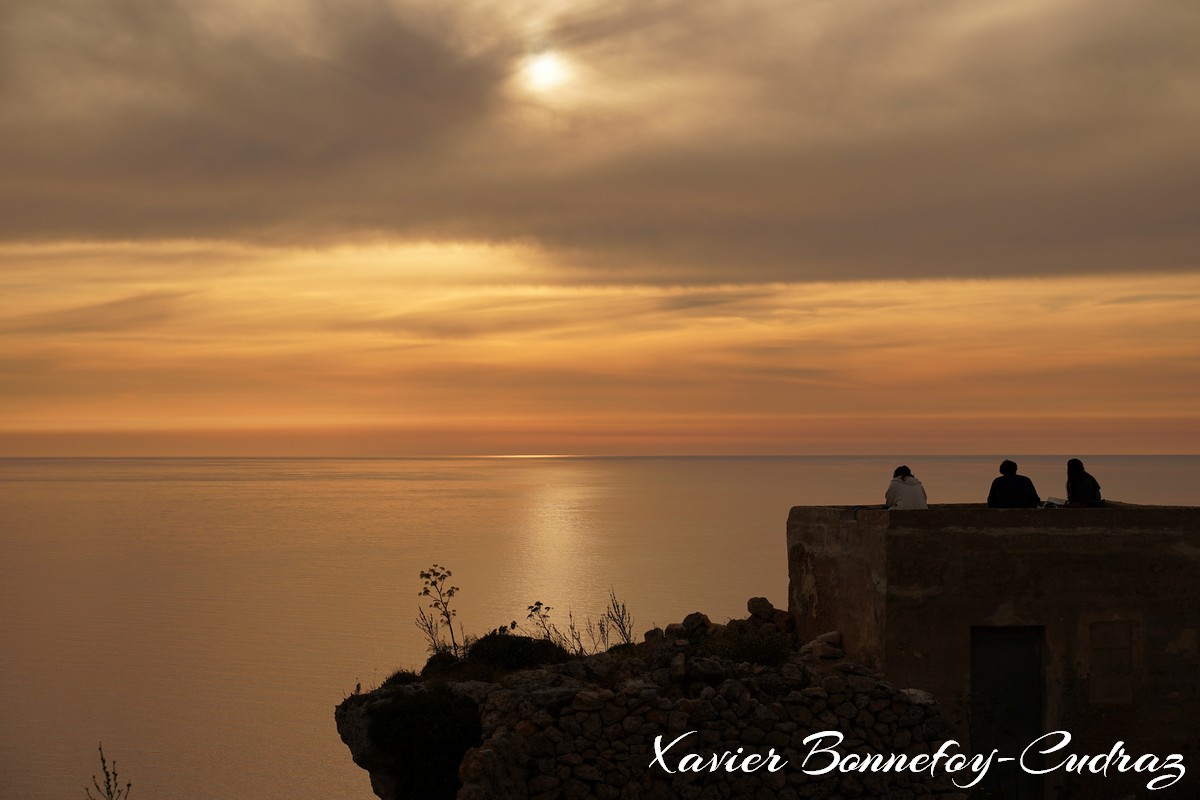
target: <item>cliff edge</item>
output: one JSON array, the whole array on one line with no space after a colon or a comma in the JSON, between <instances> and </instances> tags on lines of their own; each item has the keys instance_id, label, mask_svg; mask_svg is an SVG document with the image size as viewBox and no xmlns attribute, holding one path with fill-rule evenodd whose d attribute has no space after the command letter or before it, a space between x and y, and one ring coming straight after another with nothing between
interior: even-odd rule
<instances>
[{"instance_id":1,"label":"cliff edge","mask_svg":"<svg viewBox=\"0 0 1200 800\"><path fill-rule=\"evenodd\" d=\"M428 681L384 687L347 698L335 710L337 728L357 764L369 771L374 792L383 800L421 795L462 800L581 798L633 800L660 798L804 798L871 797L920 798L961 796L943 772L933 779L927 770L868 770L871 754L902 755L907 759L939 750L949 730L933 698L923 691L897 689L868 669L843 659L839 633L826 634L798 649L792 637L785 652L763 644L795 629L791 617L758 597L750 602L751 618L716 626L698 612L679 624L647 633L647 641L585 658L513 672L492 681Z\"/></svg>"}]
</instances>

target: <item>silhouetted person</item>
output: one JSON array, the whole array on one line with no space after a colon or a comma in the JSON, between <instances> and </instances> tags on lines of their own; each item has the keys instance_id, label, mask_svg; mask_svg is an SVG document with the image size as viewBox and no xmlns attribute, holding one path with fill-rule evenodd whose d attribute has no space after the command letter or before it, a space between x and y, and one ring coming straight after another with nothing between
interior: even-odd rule
<instances>
[{"instance_id":1,"label":"silhouetted person","mask_svg":"<svg viewBox=\"0 0 1200 800\"><path fill-rule=\"evenodd\" d=\"M1100 491L1100 486L1094 477L1085 471L1082 461L1076 458L1067 461L1067 506L1072 507L1085 507L1092 508L1103 507L1105 504Z\"/></svg>"},{"instance_id":2,"label":"silhouetted person","mask_svg":"<svg viewBox=\"0 0 1200 800\"><path fill-rule=\"evenodd\" d=\"M988 506L992 508L1037 508L1040 503L1040 498L1032 482L1028 477L1017 474L1017 463L1006 459L999 465L1000 476L993 480L988 498Z\"/></svg>"},{"instance_id":3,"label":"silhouetted person","mask_svg":"<svg viewBox=\"0 0 1200 800\"><path fill-rule=\"evenodd\" d=\"M915 478L908 466L899 466L894 471L892 480L885 494L885 503L890 510L928 509L926 492L921 482Z\"/></svg>"}]
</instances>

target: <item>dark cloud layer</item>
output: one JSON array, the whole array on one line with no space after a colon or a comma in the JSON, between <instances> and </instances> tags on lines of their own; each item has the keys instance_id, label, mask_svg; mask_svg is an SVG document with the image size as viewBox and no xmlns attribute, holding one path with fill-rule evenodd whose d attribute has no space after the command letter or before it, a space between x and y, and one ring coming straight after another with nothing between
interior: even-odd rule
<instances>
[{"instance_id":1,"label":"dark cloud layer","mask_svg":"<svg viewBox=\"0 0 1200 800\"><path fill-rule=\"evenodd\" d=\"M195 238L309 246L383 238L534 242L585 279L711 281L1195 269L1200 243L1200 50L1200 11L1188 0L1098 4L1064 0L979 5L935 2L645 2L577 4L536 22L465 5L389 6L381 0L271 9L271 24L247 24L209 4L150 0L9 2L0 26L0 237L11 241ZM552 47L577 66L577 80L558 96L532 97L513 84L523 56L536 47Z\"/></svg>"}]
</instances>

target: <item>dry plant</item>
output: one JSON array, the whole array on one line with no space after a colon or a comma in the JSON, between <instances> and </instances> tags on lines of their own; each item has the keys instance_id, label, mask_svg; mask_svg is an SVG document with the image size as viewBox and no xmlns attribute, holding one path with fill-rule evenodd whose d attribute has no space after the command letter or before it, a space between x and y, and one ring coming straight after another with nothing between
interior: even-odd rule
<instances>
[{"instance_id":1,"label":"dry plant","mask_svg":"<svg viewBox=\"0 0 1200 800\"><path fill-rule=\"evenodd\" d=\"M581 624L568 608L565 631L551 617L552 607L539 600L528 606L526 618L530 627L518 626L515 621L494 631L500 634L514 629L531 638L546 640L577 656L587 656L608 650L612 644L634 644L634 620L625 603L618 599L614 589L610 587L609 604L597 622L587 617ZM418 596L431 598L427 609L419 607L414 625L422 632L431 655L445 654L456 659L464 658L474 639L465 635L460 624L459 635L454 634L454 621L458 613L450 604L460 588L449 584L452 573L448 568L435 564L419 573L424 585ZM443 629L448 630L449 640L443 635Z\"/></svg>"},{"instance_id":2,"label":"dry plant","mask_svg":"<svg viewBox=\"0 0 1200 800\"><path fill-rule=\"evenodd\" d=\"M458 586L446 585L452 574L450 570L434 563L430 568L419 573L424 585L419 595L431 598L429 607L435 613L429 613L423 608L419 608L415 624L424 635L432 653L449 653L458 659L465 654L465 639L461 645L454 633L453 622L458 612L451 607L451 600L459 590ZM449 643L442 638L441 627L444 622L449 634Z\"/></svg>"},{"instance_id":3,"label":"dry plant","mask_svg":"<svg viewBox=\"0 0 1200 800\"><path fill-rule=\"evenodd\" d=\"M608 650L614 635L618 643L634 644L634 620L625 603L618 599L614 589L610 588L609 605L598 622L586 617L581 629L569 608L567 626L564 632L550 617L551 607L537 600L528 609L527 619L532 623L532 630L520 629L527 635L548 640L568 651L580 656L590 655Z\"/></svg>"},{"instance_id":4,"label":"dry plant","mask_svg":"<svg viewBox=\"0 0 1200 800\"><path fill-rule=\"evenodd\" d=\"M101 742L99 752L104 778L103 787L97 777L93 774L93 785L99 794L93 796L91 788L85 787L85 793L88 800L127 800L132 786L131 782L127 782L124 787L120 787L115 759L111 764L111 768L104 755Z\"/></svg>"},{"instance_id":5,"label":"dry plant","mask_svg":"<svg viewBox=\"0 0 1200 800\"><path fill-rule=\"evenodd\" d=\"M614 589L610 587L610 597L609 606L605 613L604 618L605 623L614 630L622 643L627 644L634 644L634 620L625 603L618 599Z\"/></svg>"}]
</instances>

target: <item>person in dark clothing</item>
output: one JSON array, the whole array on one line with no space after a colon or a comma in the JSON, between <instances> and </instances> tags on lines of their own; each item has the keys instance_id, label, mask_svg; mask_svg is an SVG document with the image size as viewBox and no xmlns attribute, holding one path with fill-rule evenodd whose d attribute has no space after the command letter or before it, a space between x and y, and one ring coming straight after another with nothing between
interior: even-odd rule
<instances>
[{"instance_id":1,"label":"person in dark clothing","mask_svg":"<svg viewBox=\"0 0 1200 800\"><path fill-rule=\"evenodd\" d=\"M992 483L987 502L990 508L1037 508L1040 504L1040 498L1032 482L1028 477L1017 474L1017 463L1006 459L999 466L1000 475Z\"/></svg>"},{"instance_id":2,"label":"person in dark clothing","mask_svg":"<svg viewBox=\"0 0 1200 800\"><path fill-rule=\"evenodd\" d=\"M1103 507L1105 503L1101 495L1100 486L1094 477L1085 471L1082 461L1076 457L1067 461L1067 480L1066 484L1068 507L1083 507L1092 508Z\"/></svg>"}]
</instances>

